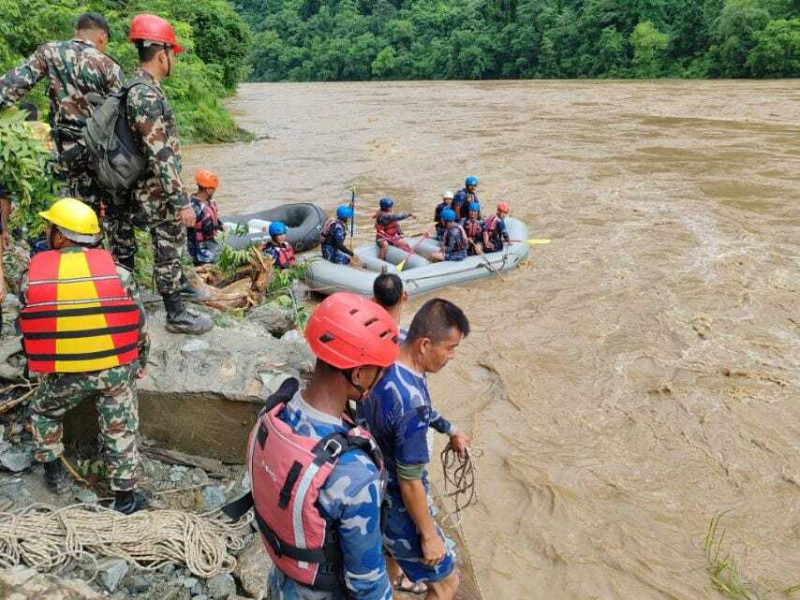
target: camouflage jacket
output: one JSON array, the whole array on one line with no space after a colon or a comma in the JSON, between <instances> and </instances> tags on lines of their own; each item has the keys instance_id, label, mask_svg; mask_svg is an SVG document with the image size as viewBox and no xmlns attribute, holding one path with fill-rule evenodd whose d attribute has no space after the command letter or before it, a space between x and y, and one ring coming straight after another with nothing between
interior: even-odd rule
<instances>
[{"instance_id":1,"label":"camouflage jacket","mask_svg":"<svg viewBox=\"0 0 800 600\"><path fill-rule=\"evenodd\" d=\"M138 345L139 355L139 363L142 367L146 367L150 349L150 339L148 331L146 314L139 290L134 278L133 273L121 265L117 264L117 274L120 278L124 290L136 304L139 310L141 325L139 331ZM28 271L27 269L22 273L19 289L19 297L23 308L27 304L28 278ZM62 249L62 252L74 252L81 251L84 249L76 245Z\"/></svg>"},{"instance_id":2,"label":"camouflage jacket","mask_svg":"<svg viewBox=\"0 0 800 600\"><path fill-rule=\"evenodd\" d=\"M121 67L112 59L101 52L88 40L73 39L67 42L54 42L43 44L21 65L5 74L0 81L0 109L8 107L20 99L45 77L49 79L48 94L51 106L51 124L55 128L58 142L75 140L81 136L80 130L93 109L89 99L101 100L109 94L121 90L123 75Z\"/></svg>"},{"instance_id":3,"label":"camouflage jacket","mask_svg":"<svg viewBox=\"0 0 800 600\"><path fill-rule=\"evenodd\" d=\"M131 127L134 137L141 140L143 149L148 161L149 169L147 176L138 184L134 191L134 200L144 203L169 203L176 211L190 204L181 177L182 164L178 132L174 114L159 83L146 71L138 69L132 77L148 80L148 85L136 85L130 89L125 107L127 120Z\"/></svg>"}]
</instances>

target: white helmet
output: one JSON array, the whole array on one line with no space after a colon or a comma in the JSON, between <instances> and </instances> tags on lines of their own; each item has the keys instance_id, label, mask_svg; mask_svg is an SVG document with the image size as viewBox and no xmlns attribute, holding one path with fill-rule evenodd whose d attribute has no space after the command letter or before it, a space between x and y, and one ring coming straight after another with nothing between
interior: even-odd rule
<instances>
[{"instance_id":1,"label":"white helmet","mask_svg":"<svg viewBox=\"0 0 800 600\"><path fill-rule=\"evenodd\" d=\"M443 194L443 199L453 199L454 197L454 196L453 192L449 191L445 191Z\"/></svg>"}]
</instances>

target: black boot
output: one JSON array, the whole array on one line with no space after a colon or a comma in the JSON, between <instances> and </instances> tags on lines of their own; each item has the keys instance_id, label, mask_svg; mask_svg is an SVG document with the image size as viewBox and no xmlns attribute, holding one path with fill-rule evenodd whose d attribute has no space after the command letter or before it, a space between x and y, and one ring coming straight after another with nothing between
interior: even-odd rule
<instances>
[{"instance_id":1,"label":"black boot","mask_svg":"<svg viewBox=\"0 0 800 600\"><path fill-rule=\"evenodd\" d=\"M202 302L210 299L211 295L205 290L200 289L193 286L185 275L182 273L180 293L186 299L192 302Z\"/></svg>"},{"instance_id":2,"label":"black boot","mask_svg":"<svg viewBox=\"0 0 800 600\"><path fill-rule=\"evenodd\" d=\"M112 509L124 514L129 515L148 506L150 502L150 496L144 493L134 490L128 490L124 491L115 491L115 500Z\"/></svg>"},{"instance_id":3,"label":"black boot","mask_svg":"<svg viewBox=\"0 0 800 600\"><path fill-rule=\"evenodd\" d=\"M73 479L66 470L61 462L60 457L52 461L44 463L44 480L49 490L56 495L62 495L67 493L71 488L73 483Z\"/></svg>"},{"instance_id":4,"label":"black boot","mask_svg":"<svg viewBox=\"0 0 800 600\"><path fill-rule=\"evenodd\" d=\"M167 313L166 330L172 333L182 333L196 335L201 335L211 330L213 326L211 318L206 315L191 312L185 308L180 291L162 295Z\"/></svg>"}]
</instances>

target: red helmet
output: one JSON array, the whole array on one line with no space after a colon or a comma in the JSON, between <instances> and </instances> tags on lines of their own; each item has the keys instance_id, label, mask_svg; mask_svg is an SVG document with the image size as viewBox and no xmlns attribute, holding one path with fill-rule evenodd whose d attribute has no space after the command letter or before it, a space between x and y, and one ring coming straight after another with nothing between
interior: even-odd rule
<instances>
[{"instance_id":1,"label":"red helmet","mask_svg":"<svg viewBox=\"0 0 800 600\"><path fill-rule=\"evenodd\" d=\"M509 206L508 204L504 202L500 202L497 206L497 211L508 213L509 211Z\"/></svg>"},{"instance_id":2,"label":"red helmet","mask_svg":"<svg viewBox=\"0 0 800 600\"><path fill-rule=\"evenodd\" d=\"M139 14L134 17L131 23L129 38L130 42L144 41L162 43L171 47L176 54L182 52L182 48L178 43L174 30L169 22L160 17L150 14Z\"/></svg>"},{"instance_id":3,"label":"red helmet","mask_svg":"<svg viewBox=\"0 0 800 600\"><path fill-rule=\"evenodd\" d=\"M219 187L219 177L215 174L208 170L202 169L196 173L195 180L198 186L215 190Z\"/></svg>"},{"instance_id":4,"label":"red helmet","mask_svg":"<svg viewBox=\"0 0 800 600\"><path fill-rule=\"evenodd\" d=\"M309 320L306 330L306 339L313 353L323 362L340 369L349 369L361 366L371 366L388 367L397 359L399 353L397 325L388 313L380 306L372 301L356 295L347 293L335 293L323 301Z\"/></svg>"}]
</instances>

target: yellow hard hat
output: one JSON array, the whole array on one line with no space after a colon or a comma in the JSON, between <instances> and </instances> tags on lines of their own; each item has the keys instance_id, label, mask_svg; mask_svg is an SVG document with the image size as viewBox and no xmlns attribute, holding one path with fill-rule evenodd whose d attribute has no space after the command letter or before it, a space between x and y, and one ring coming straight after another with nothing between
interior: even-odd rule
<instances>
[{"instance_id":1,"label":"yellow hard hat","mask_svg":"<svg viewBox=\"0 0 800 600\"><path fill-rule=\"evenodd\" d=\"M83 202L73 198L64 198L57 201L47 210L39 213L41 217L62 229L82 235L98 235L101 231L97 216L92 208Z\"/></svg>"}]
</instances>

